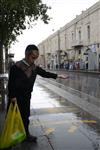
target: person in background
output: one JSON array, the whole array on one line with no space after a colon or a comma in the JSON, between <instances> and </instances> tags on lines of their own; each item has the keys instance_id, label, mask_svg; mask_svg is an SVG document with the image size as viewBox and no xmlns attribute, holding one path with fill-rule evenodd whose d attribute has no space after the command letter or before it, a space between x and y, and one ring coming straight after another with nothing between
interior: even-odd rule
<instances>
[{"instance_id":1,"label":"person in background","mask_svg":"<svg viewBox=\"0 0 100 150\"><path fill-rule=\"evenodd\" d=\"M33 88L37 75L43 76L41 77L46 78L51 78L55 79L59 78L66 79L69 77L61 74L57 74L49 72L48 72L35 64L35 60L39 57L39 50L37 46L32 44L27 46L25 52L25 58L21 60L16 62L13 66L11 66L9 74L8 87L8 99L7 110L8 110L10 103L13 102L13 103L17 101L17 102L21 115L24 125L27 137L27 140L30 141L36 142L37 141L37 137L34 136L29 133L29 123L30 109L30 105L31 93L33 90Z\"/></svg>"}]
</instances>

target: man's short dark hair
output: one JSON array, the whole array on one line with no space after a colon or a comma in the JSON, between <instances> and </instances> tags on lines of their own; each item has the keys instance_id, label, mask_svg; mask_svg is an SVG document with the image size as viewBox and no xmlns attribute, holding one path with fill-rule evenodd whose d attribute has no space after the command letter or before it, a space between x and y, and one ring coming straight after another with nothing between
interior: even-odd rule
<instances>
[{"instance_id":1,"label":"man's short dark hair","mask_svg":"<svg viewBox=\"0 0 100 150\"><path fill-rule=\"evenodd\" d=\"M39 51L38 47L36 45L32 44L30 46L29 44L26 48L25 53L28 53L26 52L30 53L35 50Z\"/></svg>"}]
</instances>

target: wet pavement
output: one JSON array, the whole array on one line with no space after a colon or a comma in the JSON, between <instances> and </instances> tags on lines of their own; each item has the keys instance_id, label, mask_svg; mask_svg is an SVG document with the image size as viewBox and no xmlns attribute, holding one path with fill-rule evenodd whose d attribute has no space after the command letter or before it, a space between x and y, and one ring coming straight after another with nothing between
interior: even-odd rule
<instances>
[{"instance_id":1,"label":"wet pavement","mask_svg":"<svg viewBox=\"0 0 100 150\"><path fill-rule=\"evenodd\" d=\"M36 83L32 95L31 102L31 106L30 127L30 133L38 137L38 141L37 144L33 143L24 142L13 147L8 150L63 150L100 150L100 121L99 116L97 116L99 112L98 112L100 107L97 107L98 102L97 104L96 102L89 105L86 98L87 97L86 93L79 93L74 91L75 89L70 88L66 87L60 83L56 84L53 80L43 80L39 78ZM96 112L92 112L91 107L92 107L93 111L97 111ZM81 108L85 107L86 111ZM88 112L87 109L91 111L91 112ZM84 99L85 96L86 102ZM98 109L98 111L96 110L94 109ZM90 96L89 99L91 99ZM77 103L78 105L75 104Z\"/></svg>"},{"instance_id":2,"label":"wet pavement","mask_svg":"<svg viewBox=\"0 0 100 150\"><path fill-rule=\"evenodd\" d=\"M99 99L100 102L100 72L98 73L92 72L91 74L87 72L82 72L78 71L80 72L76 71L78 72L70 71L55 71L55 72L60 74L64 73L62 74L67 74L69 75L69 79L65 80L60 79L58 80L57 81L57 82L62 84L66 86L76 90L76 91L80 91L86 94Z\"/></svg>"},{"instance_id":3,"label":"wet pavement","mask_svg":"<svg viewBox=\"0 0 100 150\"><path fill-rule=\"evenodd\" d=\"M46 146L48 146L46 144L48 143L49 148L46 148L46 149L57 150L99 150L100 148L100 121L95 118L76 106L71 103L62 97L56 94L52 93L49 89L43 87L45 86L38 84L37 84L34 89L33 96L32 94L32 99L31 108L32 108L30 120L31 120L30 129L31 133L32 133L37 136L38 135L39 142L41 143L41 140L43 143L42 144ZM47 140L45 141L46 143L43 142L44 141L43 139ZM45 149L44 147L42 148Z\"/></svg>"},{"instance_id":4,"label":"wet pavement","mask_svg":"<svg viewBox=\"0 0 100 150\"><path fill-rule=\"evenodd\" d=\"M43 86L49 89L60 96L64 98L70 102L71 102L85 111L89 113L100 120L100 99L96 98L92 96L82 92L83 91L79 91L64 85L65 84L58 83L58 82L54 80L50 80L41 78L38 78L38 82L43 85L45 85Z\"/></svg>"},{"instance_id":5,"label":"wet pavement","mask_svg":"<svg viewBox=\"0 0 100 150\"><path fill-rule=\"evenodd\" d=\"M100 150L100 120L96 119L95 117L84 111L75 105L70 102L65 98L53 92L49 89L47 89L40 81L35 84L34 90L32 94L31 105L30 128L30 130L31 134L37 136L38 140L37 144L33 143L24 142L11 148L11 150L62 150Z\"/></svg>"}]
</instances>

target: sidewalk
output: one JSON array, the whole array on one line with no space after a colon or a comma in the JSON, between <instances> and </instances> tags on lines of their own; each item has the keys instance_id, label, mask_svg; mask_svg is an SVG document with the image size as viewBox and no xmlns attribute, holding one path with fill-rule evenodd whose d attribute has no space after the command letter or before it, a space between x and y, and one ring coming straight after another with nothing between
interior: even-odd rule
<instances>
[{"instance_id":1,"label":"sidewalk","mask_svg":"<svg viewBox=\"0 0 100 150\"><path fill-rule=\"evenodd\" d=\"M30 125L31 134L32 134L38 137L38 139L37 143L31 142L27 142L25 141L16 145L13 146L13 147L5 149L8 150L42 150L40 149L47 150L52 150L52 149L49 142L48 138L46 137L42 127L41 124L42 123L38 121L39 119L36 115L35 113L33 118L33 114L30 118L31 118ZM0 109L0 134L1 132L3 127L5 115L5 111L1 111ZM35 122L35 126L31 124L33 123L31 122ZM38 123L38 126L36 126L36 123Z\"/></svg>"},{"instance_id":2,"label":"sidewalk","mask_svg":"<svg viewBox=\"0 0 100 150\"><path fill-rule=\"evenodd\" d=\"M38 137L38 139L37 143L24 141L24 142L18 144L13 146L10 148L4 149L7 150L42 150L40 149L47 150L52 150L52 148L49 141L48 137L45 135L44 130L42 126L40 120L39 122L39 117L36 113L35 110L32 109L32 115L30 117L30 133L33 134L33 135ZM5 110L1 110L0 108L0 133L1 133L3 128L5 117ZM34 121L34 125L33 123ZM38 123L38 127L37 125Z\"/></svg>"},{"instance_id":3,"label":"sidewalk","mask_svg":"<svg viewBox=\"0 0 100 150\"><path fill-rule=\"evenodd\" d=\"M51 90L52 91L53 91L60 96L65 98L70 102L74 104L90 114L100 120L100 103L97 104L99 105L96 105L92 103L90 102L92 101L88 101L84 98L84 94L82 92L81 94L80 92L81 96L76 96L78 95L74 93L76 92L70 91L70 89L68 89L63 85L52 80L44 79L43 79L40 77L38 82L44 86L45 87ZM88 98L89 100L89 95ZM91 100L91 95L90 98Z\"/></svg>"}]
</instances>

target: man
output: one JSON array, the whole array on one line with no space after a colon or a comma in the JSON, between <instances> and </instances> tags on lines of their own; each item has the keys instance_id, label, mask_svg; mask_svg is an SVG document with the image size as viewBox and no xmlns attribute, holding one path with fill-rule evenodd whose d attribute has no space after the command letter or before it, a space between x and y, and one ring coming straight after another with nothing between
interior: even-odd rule
<instances>
[{"instance_id":1,"label":"man","mask_svg":"<svg viewBox=\"0 0 100 150\"><path fill-rule=\"evenodd\" d=\"M43 69L35 64L35 60L38 58L39 54L39 50L37 46L33 45L29 45L26 47L25 54L25 58L17 62L11 67L9 75L8 88L8 102L7 111L11 102L16 102L16 100L19 107L22 118L26 132L28 142L29 141L31 141L36 142L37 138L37 137L30 135L28 126L29 126L30 107L31 92L32 92L35 80L37 75L39 75L45 78L52 78L54 79L59 78L66 79L67 77L68 76L53 74L55 73L48 72Z\"/></svg>"}]
</instances>

